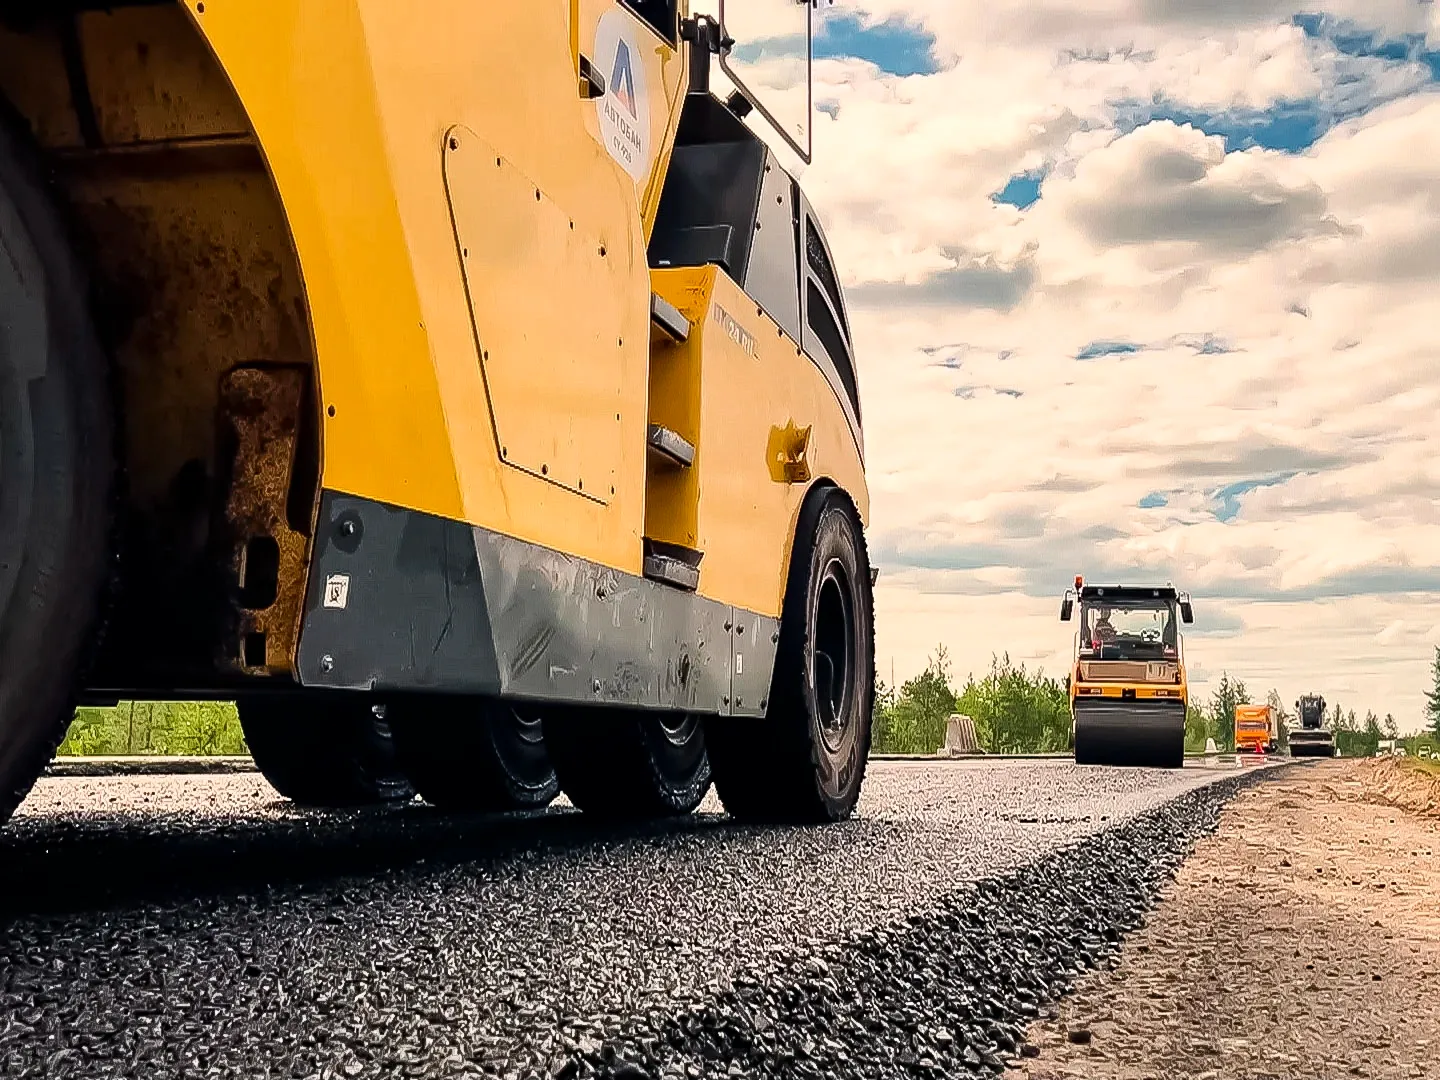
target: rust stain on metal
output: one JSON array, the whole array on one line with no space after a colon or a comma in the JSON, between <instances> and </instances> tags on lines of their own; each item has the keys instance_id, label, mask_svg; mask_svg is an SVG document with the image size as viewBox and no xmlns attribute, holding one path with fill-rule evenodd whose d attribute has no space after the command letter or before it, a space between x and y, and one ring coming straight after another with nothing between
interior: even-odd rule
<instances>
[{"instance_id":1,"label":"rust stain on metal","mask_svg":"<svg viewBox=\"0 0 1440 1080\"><path fill-rule=\"evenodd\" d=\"M216 660L223 667L251 674L289 672L301 617L308 538L290 528L286 512L308 376L306 368L291 366L249 366L233 369L221 380L221 419L233 438L233 464L225 511L235 609L235 636ZM278 549L274 590L258 589L255 575L270 570L248 565L255 540L272 539ZM263 664L246 655L246 640L264 634ZM264 591L269 603L251 606L255 592Z\"/></svg>"}]
</instances>

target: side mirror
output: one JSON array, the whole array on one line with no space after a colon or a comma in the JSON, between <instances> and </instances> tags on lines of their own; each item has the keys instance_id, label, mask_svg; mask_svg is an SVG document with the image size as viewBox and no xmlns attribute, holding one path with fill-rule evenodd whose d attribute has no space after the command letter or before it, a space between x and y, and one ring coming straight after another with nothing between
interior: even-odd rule
<instances>
[{"instance_id":1,"label":"side mirror","mask_svg":"<svg viewBox=\"0 0 1440 1080\"><path fill-rule=\"evenodd\" d=\"M1073 612L1073 599L1067 596L1062 601L1060 613L1060 621L1067 622L1071 620Z\"/></svg>"},{"instance_id":2,"label":"side mirror","mask_svg":"<svg viewBox=\"0 0 1440 1080\"><path fill-rule=\"evenodd\" d=\"M1194 619L1193 614L1193 608L1189 600L1180 601L1180 611L1183 623L1188 625L1193 623Z\"/></svg>"}]
</instances>

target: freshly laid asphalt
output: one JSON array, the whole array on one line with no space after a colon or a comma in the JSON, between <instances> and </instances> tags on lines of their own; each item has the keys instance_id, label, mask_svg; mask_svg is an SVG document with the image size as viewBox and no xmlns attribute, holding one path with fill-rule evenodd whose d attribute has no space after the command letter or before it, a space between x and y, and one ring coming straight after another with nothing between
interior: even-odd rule
<instances>
[{"instance_id":1,"label":"freshly laid asphalt","mask_svg":"<svg viewBox=\"0 0 1440 1080\"><path fill-rule=\"evenodd\" d=\"M788 829L733 826L710 800L693 819L644 827L596 826L564 807L532 818L443 817L422 804L384 811L325 813L295 810L252 774L43 779L0 840L0 1076L17 1076L615 1077L957 1075L999 1066L1020 1020L1062 985L1069 947L1087 964L1143 915L1158 866L1171 867L1238 780L1235 767L1194 765L1178 772L1096 769L1051 760L971 763L873 762L857 818L840 826ZM983 1006L945 1005L954 989L907 975L881 1026L903 1035L904 1046L868 1036L861 1020L880 1008L874 986L896 986L903 948L878 948L894 934L921 935L927 957L903 963L982 966L1010 941L1033 941L1049 970L1030 978L1023 949L970 989ZM958 917L976 905L1011 914L1003 925ZM1017 916L1043 889L1065 910ZM1066 924L1070 945L1041 937L1051 916ZM846 965L864 953L863 981Z\"/></svg>"}]
</instances>

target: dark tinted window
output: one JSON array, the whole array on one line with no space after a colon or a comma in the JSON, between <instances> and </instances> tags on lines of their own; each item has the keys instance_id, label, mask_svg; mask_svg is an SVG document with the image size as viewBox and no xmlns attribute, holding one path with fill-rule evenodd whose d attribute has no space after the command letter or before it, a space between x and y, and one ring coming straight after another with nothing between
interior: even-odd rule
<instances>
[{"instance_id":1,"label":"dark tinted window","mask_svg":"<svg viewBox=\"0 0 1440 1080\"><path fill-rule=\"evenodd\" d=\"M667 41L674 45L677 40L677 8L678 0L623 0L624 5L629 8Z\"/></svg>"}]
</instances>

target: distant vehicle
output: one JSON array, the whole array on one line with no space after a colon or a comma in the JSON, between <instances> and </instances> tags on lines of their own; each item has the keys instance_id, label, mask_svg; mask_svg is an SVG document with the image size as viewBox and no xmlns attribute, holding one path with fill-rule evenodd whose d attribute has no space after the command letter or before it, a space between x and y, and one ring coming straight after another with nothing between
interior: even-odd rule
<instances>
[{"instance_id":1,"label":"distant vehicle","mask_svg":"<svg viewBox=\"0 0 1440 1080\"><path fill-rule=\"evenodd\" d=\"M1177 592L1174 586L1089 585L1077 574L1074 590L1067 590L1062 601L1060 620L1070 622L1077 599L1080 606L1080 627L1076 635L1070 687L1074 749L1076 763L1180 768L1183 764L1188 691L1179 622L1194 622L1189 595Z\"/></svg>"},{"instance_id":2,"label":"distant vehicle","mask_svg":"<svg viewBox=\"0 0 1440 1080\"><path fill-rule=\"evenodd\" d=\"M1272 707L1268 705L1242 704L1235 708L1235 751L1242 753L1275 754L1279 747L1278 720Z\"/></svg>"},{"instance_id":3,"label":"distant vehicle","mask_svg":"<svg viewBox=\"0 0 1440 1080\"><path fill-rule=\"evenodd\" d=\"M1300 726L1289 732L1288 738L1291 757L1308 757L1312 756L1331 757L1336 755L1334 734L1324 727L1326 702L1319 694L1309 694L1300 698L1295 704Z\"/></svg>"}]
</instances>

